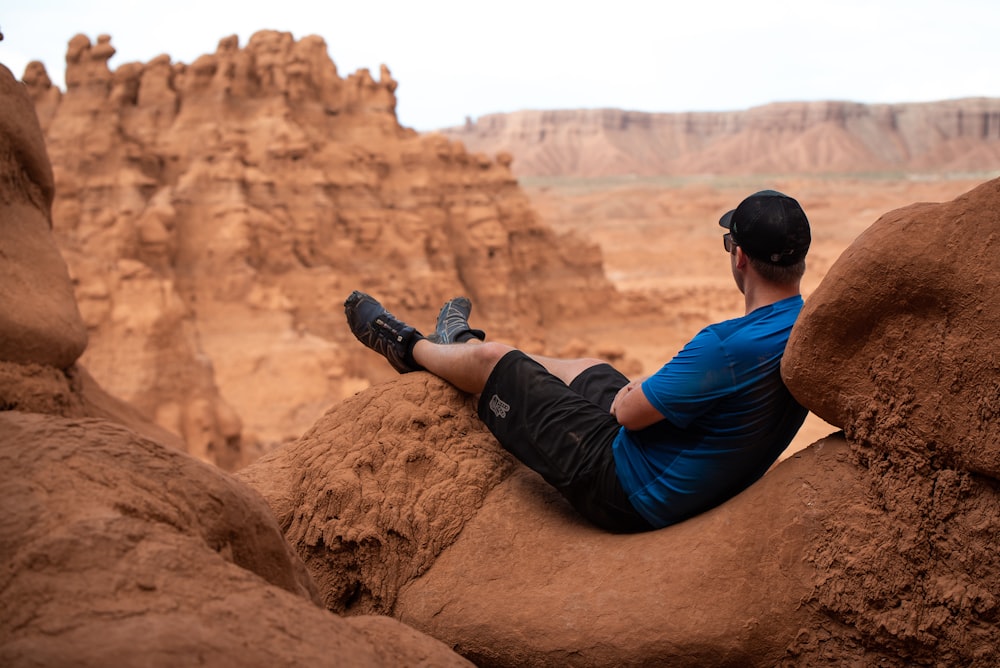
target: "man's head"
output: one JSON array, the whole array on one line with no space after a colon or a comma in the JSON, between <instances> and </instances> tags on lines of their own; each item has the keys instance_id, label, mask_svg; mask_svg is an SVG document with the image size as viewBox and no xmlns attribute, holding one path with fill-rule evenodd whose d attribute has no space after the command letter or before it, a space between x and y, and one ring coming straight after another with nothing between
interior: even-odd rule
<instances>
[{"instance_id":1,"label":"man's head","mask_svg":"<svg viewBox=\"0 0 1000 668\"><path fill-rule=\"evenodd\" d=\"M718 223L728 230L732 245L739 247L747 255L755 269L766 279L780 283L789 283L801 279L805 268L805 258L811 242L810 226L806 215L796 200L774 190L766 190L755 193L743 200L737 208L724 214Z\"/></svg>"}]
</instances>

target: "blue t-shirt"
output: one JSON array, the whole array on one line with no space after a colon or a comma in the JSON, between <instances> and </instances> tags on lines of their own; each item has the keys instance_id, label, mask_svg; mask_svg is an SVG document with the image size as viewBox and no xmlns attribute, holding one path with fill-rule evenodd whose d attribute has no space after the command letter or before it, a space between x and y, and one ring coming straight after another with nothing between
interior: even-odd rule
<instances>
[{"instance_id":1,"label":"blue t-shirt","mask_svg":"<svg viewBox=\"0 0 1000 668\"><path fill-rule=\"evenodd\" d=\"M757 309L746 316L707 326L668 363L642 383L642 392L665 419L639 431L620 429L612 448L620 482L636 510L655 527L666 526L707 510L733 496L760 478L791 441L805 419L807 411L794 400L780 377L780 362L791 330L804 302L799 295Z\"/></svg>"}]
</instances>

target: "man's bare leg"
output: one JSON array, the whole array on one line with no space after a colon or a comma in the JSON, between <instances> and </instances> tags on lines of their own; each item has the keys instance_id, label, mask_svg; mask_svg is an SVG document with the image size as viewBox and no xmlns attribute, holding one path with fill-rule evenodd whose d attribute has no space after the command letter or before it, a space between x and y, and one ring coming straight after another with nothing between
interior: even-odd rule
<instances>
[{"instance_id":1,"label":"man's bare leg","mask_svg":"<svg viewBox=\"0 0 1000 668\"><path fill-rule=\"evenodd\" d=\"M424 369L446 380L461 390L474 394L481 393L491 373L501 358L516 349L509 345L494 342L484 343L485 333L470 327L467 320L472 304L465 298L456 298L447 302L440 312L433 338L424 338L411 326L393 316L374 298L360 291L354 291L345 302L345 313L352 332L360 342L384 356L397 371L404 373ZM534 355L533 359L568 385L581 371L602 362L595 359L578 359L568 360Z\"/></svg>"},{"instance_id":2,"label":"man's bare leg","mask_svg":"<svg viewBox=\"0 0 1000 668\"><path fill-rule=\"evenodd\" d=\"M415 344L412 352L414 360L428 371L451 383L459 389L474 394L481 393L491 372L501 358L515 348L495 342L486 343L438 344L422 339Z\"/></svg>"},{"instance_id":3,"label":"man's bare leg","mask_svg":"<svg viewBox=\"0 0 1000 668\"><path fill-rule=\"evenodd\" d=\"M446 380L461 390L474 394L481 393L489 377L496 365L503 356L515 349L511 346L495 342L482 343L474 341L464 344L439 345L423 339L417 342L413 349L413 359L428 371ZM549 357L531 355L532 359L543 365L548 371L568 385L582 371L604 361L590 358L567 360Z\"/></svg>"}]
</instances>

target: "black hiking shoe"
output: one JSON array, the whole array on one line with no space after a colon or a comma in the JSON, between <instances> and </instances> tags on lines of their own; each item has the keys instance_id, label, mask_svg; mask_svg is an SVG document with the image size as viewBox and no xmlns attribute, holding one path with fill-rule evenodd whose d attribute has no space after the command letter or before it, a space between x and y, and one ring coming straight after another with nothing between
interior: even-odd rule
<instances>
[{"instance_id":1,"label":"black hiking shoe","mask_svg":"<svg viewBox=\"0 0 1000 668\"><path fill-rule=\"evenodd\" d=\"M423 369L412 358L412 347L422 336L418 331L392 316L377 300L360 291L354 291L345 302L345 312L350 329L357 339L367 347L384 356L398 373L407 373Z\"/></svg>"},{"instance_id":2,"label":"black hiking shoe","mask_svg":"<svg viewBox=\"0 0 1000 668\"><path fill-rule=\"evenodd\" d=\"M442 344L463 343L475 338L481 341L485 340L485 331L470 328L468 321L472 306L468 298L459 296L447 301L440 311L437 321L435 332L427 337L430 342Z\"/></svg>"}]
</instances>

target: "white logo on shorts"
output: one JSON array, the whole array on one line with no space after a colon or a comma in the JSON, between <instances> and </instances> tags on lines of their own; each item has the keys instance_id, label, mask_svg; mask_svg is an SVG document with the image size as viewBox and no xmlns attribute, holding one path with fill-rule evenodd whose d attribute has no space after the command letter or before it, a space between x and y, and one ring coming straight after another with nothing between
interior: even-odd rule
<instances>
[{"instance_id":1,"label":"white logo on shorts","mask_svg":"<svg viewBox=\"0 0 1000 668\"><path fill-rule=\"evenodd\" d=\"M503 401L495 393L491 398L489 406L492 412L499 418L505 418L510 409L510 405Z\"/></svg>"}]
</instances>

